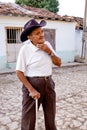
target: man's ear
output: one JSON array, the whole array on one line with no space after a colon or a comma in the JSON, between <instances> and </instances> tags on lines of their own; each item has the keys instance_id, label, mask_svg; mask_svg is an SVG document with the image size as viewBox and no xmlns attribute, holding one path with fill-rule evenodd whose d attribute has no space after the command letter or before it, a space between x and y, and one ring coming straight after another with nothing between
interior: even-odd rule
<instances>
[{"instance_id":1,"label":"man's ear","mask_svg":"<svg viewBox=\"0 0 87 130\"><path fill-rule=\"evenodd\" d=\"M29 38L31 42L32 41L32 37L31 34L27 36L28 40Z\"/></svg>"},{"instance_id":2,"label":"man's ear","mask_svg":"<svg viewBox=\"0 0 87 130\"><path fill-rule=\"evenodd\" d=\"M27 38L30 39L31 39L31 35L28 35Z\"/></svg>"},{"instance_id":3,"label":"man's ear","mask_svg":"<svg viewBox=\"0 0 87 130\"><path fill-rule=\"evenodd\" d=\"M29 38L31 37L27 36L28 39L31 39Z\"/></svg>"}]
</instances>

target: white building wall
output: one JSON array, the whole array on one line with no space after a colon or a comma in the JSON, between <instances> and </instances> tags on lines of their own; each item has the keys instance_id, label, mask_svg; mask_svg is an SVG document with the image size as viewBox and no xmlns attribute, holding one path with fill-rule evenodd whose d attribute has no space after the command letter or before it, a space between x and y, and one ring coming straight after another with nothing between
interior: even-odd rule
<instances>
[{"instance_id":1,"label":"white building wall","mask_svg":"<svg viewBox=\"0 0 87 130\"><path fill-rule=\"evenodd\" d=\"M23 27L24 23L25 21L26 23L25 18L18 17L6 16L0 16L0 69L5 69L3 68L9 67L7 63L7 50L6 46L7 48L6 36L5 27L9 26L9 27L13 26L11 27Z\"/></svg>"},{"instance_id":2,"label":"white building wall","mask_svg":"<svg viewBox=\"0 0 87 130\"><path fill-rule=\"evenodd\" d=\"M47 20L47 25L43 28L54 29L56 30L55 43L56 41L56 51L59 57L60 56L61 58L63 63L64 62L72 62L74 61L75 51L75 23L73 22L64 22L56 20L56 21ZM0 35L1 33L0 42L0 62L1 66L0 64L0 69L4 69L2 68L6 67L6 62L7 64L6 57L6 37L5 28L6 26L19 27L23 27L24 25L30 18L26 17L14 17L3 16L1 17L0 15ZM37 20L40 21L42 20Z\"/></svg>"},{"instance_id":3,"label":"white building wall","mask_svg":"<svg viewBox=\"0 0 87 130\"><path fill-rule=\"evenodd\" d=\"M76 42L75 47L75 56L77 57L81 57L82 49L82 36L83 30L75 30L75 44Z\"/></svg>"},{"instance_id":4,"label":"white building wall","mask_svg":"<svg viewBox=\"0 0 87 130\"><path fill-rule=\"evenodd\" d=\"M56 50L57 54L61 57L63 63L64 62L72 62L74 61L75 53L75 22L69 22L55 21L47 21L48 23L47 28L51 28L52 30L52 28L56 30Z\"/></svg>"},{"instance_id":5,"label":"white building wall","mask_svg":"<svg viewBox=\"0 0 87 130\"><path fill-rule=\"evenodd\" d=\"M6 49L5 38L5 34L4 25L4 21L1 21L1 18L0 21L0 68L5 68L6 66Z\"/></svg>"}]
</instances>

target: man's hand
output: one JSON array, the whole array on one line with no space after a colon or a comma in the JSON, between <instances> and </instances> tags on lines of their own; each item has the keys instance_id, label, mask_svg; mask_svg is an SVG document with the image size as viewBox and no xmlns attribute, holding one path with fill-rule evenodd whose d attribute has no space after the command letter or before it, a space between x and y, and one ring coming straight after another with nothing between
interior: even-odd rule
<instances>
[{"instance_id":1,"label":"man's hand","mask_svg":"<svg viewBox=\"0 0 87 130\"><path fill-rule=\"evenodd\" d=\"M52 52L49 47L45 44L37 44L36 46L40 49L44 51L49 54Z\"/></svg>"},{"instance_id":2,"label":"man's hand","mask_svg":"<svg viewBox=\"0 0 87 130\"><path fill-rule=\"evenodd\" d=\"M51 57L52 61L54 65L61 66L61 59L53 53L49 47L45 44L37 44L37 47L42 50L49 54ZM52 55L51 56L51 54L52 54Z\"/></svg>"},{"instance_id":3,"label":"man's hand","mask_svg":"<svg viewBox=\"0 0 87 130\"><path fill-rule=\"evenodd\" d=\"M39 99L40 97L40 93L33 88L32 91L31 90L29 96L30 96L34 99Z\"/></svg>"},{"instance_id":4,"label":"man's hand","mask_svg":"<svg viewBox=\"0 0 87 130\"><path fill-rule=\"evenodd\" d=\"M40 97L40 93L35 89L34 88L29 82L25 76L24 73L18 70L17 69L16 73L21 82L24 84L30 93L30 96L35 99L39 99Z\"/></svg>"}]
</instances>

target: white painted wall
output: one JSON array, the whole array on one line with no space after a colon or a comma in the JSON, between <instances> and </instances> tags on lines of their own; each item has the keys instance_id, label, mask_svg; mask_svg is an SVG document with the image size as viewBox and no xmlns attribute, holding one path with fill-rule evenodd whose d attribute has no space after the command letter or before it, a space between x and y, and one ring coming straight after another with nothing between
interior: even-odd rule
<instances>
[{"instance_id":1,"label":"white painted wall","mask_svg":"<svg viewBox=\"0 0 87 130\"><path fill-rule=\"evenodd\" d=\"M19 17L5 16L0 16L0 69L2 69L8 67L7 60L7 56L6 58L7 54L7 51L6 46L7 46L6 42L7 44L6 40L6 36L5 27L9 26L9 27L13 26L11 27L23 27L25 21L26 22L25 18L26 19L27 18L22 17L24 18Z\"/></svg>"},{"instance_id":2,"label":"white painted wall","mask_svg":"<svg viewBox=\"0 0 87 130\"><path fill-rule=\"evenodd\" d=\"M52 30L52 28L56 30L56 51L58 55L62 58L62 62L72 62L74 61L75 51L75 22L70 22L56 21L52 22L54 21L47 21L48 25L47 23L47 28L51 28Z\"/></svg>"},{"instance_id":3,"label":"white painted wall","mask_svg":"<svg viewBox=\"0 0 87 130\"><path fill-rule=\"evenodd\" d=\"M63 62L73 62L75 54L75 23L73 22L65 22L56 20L56 21L47 20L47 25L43 28L54 29L56 30L56 40L55 38L56 44L56 51L58 55L59 56L61 57ZM0 42L0 58L4 57L3 58L3 65L5 61L6 63L6 39L5 28L6 26L19 27L23 27L24 25L30 18L26 17L21 17L5 16L0 16L0 35L1 33ZM40 21L39 19L38 21ZM1 65L0 67L1 69Z\"/></svg>"},{"instance_id":4,"label":"white painted wall","mask_svg":"<svg viewBox=\"0 0 87 130\"><path fill-rule=\"evenodd\" d=\"M80 57L81 57L82 47L82 38L83 30L75 30L75 56Z\"/></svg>"}]
</instances>

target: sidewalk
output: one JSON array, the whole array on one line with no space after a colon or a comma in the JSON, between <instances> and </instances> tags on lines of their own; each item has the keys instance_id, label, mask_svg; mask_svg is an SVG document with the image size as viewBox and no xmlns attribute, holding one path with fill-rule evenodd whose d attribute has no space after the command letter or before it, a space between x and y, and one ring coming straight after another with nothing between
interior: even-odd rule
<instances>
[{"instance_id":1,"label":"sidewalk","mask_svg":"<svg viewBox=\"0 0 87 130\"><path fill-rule=\"evenodd\" d=\"M61 65L65 67L61 68L54 68L53 72L53 79L55 83L56 99L56 122L57 130L87 130L87 65L75 63L70 63L69 64L65 64ZM1 74L3 75L0 75L0 117L0 130L20 130L21 128L21 118L22 98L22 85L15 73L8 73L7 75ZM41 106L39 110L38 120L39 130L45 130L44 121L43 110Z\"/></svg>"},{"instance_id":2,"label":"sidewalk","mask_svg":"<svg viewBox=\"0 0 87 130\"><path fill-rule=\"evenodd\" d=\"M87 63L74 62L69 62L71 63L63 63L61 67L72 67L76 66L87 65Z\"/></svg>"},{"instance_id":3,"label":"sidewalk","mask_svg":"<svg viewBox=\"0 0 87 130\"><path fill-rule=\"evenodd\" d=\"M87 65L87 63L83 63L75 62L72 62L68 63L64 63L60 66L63 67L72 67L76 66ZM15 71L15 69L7 69L9 68L1 70L0 69L0 74L10 73L14 73ZM58 67L54 65L53 67L55 68Z\"/></svg>"}]
</instances>

